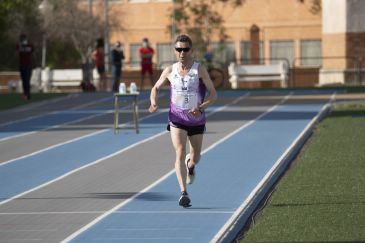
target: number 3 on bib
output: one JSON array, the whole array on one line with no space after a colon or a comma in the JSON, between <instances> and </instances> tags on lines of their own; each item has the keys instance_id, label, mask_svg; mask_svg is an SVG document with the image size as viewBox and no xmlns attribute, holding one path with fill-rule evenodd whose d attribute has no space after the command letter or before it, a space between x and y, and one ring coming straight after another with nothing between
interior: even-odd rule
<instances>
[{"instance_id":1,"label":"number 3 on bib","mask_svg":"<svg viewBox=\"0 0 365 243\"><path fill-rule=\"evenodd\" d=\"M191 109L198 106L197 94L191 94L184 92L178 92L174 100L176 102L174 102L177 107L181 109Z\"/></svg>"}]
</instances>

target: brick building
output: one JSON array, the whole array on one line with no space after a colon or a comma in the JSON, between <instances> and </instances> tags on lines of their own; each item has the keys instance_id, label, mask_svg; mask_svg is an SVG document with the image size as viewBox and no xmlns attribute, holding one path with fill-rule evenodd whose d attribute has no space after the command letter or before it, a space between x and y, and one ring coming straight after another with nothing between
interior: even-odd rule
<instances>
[{"instance_id":1,"label":"brick building","mask_svg":"<svg viewBox=\"0 0 365 243\"><path fill-rule=\"evenodd\" d=\"M349 73L356 71L356 67L362 64L359 57L365 57L365 0L321 0L321 9L314 5L314 0L244 0L242 6L234 7L230 4L219 3L214 6L224 17L224 25L229 36L225 44L226 48L225 55L219 57L219 61L226 63L233 61L240 63L251 62L255 59L260 58L267 62L273 62L284 59L288 61L291 68L295 68L294 75L297 81L296 86L304 86L331 83L344 83L346 78L355 79L350 77ZM123 43L126 56L127 69L137 68L139 60L138 51L142 38L148 37L156 53L154 57L154 63L158 66L173 60L172 39L168 27L172 23L171 12L174 5L172 0L109 0L110 13L119 16L121 28L110 28L109 36L111 44L118 39ZM218 37L213 37L213 47L217 46ZM308 75L312 81L308 83Z\"/></svg>"}]
</instances>

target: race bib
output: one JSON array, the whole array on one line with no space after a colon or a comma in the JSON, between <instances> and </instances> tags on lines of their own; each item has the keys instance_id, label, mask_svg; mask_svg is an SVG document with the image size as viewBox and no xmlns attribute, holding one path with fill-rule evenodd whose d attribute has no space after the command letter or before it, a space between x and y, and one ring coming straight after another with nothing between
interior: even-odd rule
<instances>
[{"instance_id":1,"label":"race bib","mask_svg":"<svg viewBox=\"0 0 365 243\"><path fill-rule=\"evenodd\" d=\"M189 93L182 91L178 91L180 92L176 92L176 97L175 95L174 103L178 108L186 110L187 109L191 109L198 106L198 101L197 94L193 93Z\"/></svg>"}]
</instances>

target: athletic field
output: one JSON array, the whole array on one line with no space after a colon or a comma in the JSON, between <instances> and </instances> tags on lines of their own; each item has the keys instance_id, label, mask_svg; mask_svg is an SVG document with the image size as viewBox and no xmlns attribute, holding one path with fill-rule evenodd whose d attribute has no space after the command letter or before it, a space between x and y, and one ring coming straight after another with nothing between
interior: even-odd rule
<instances>
[{"instance_id":1,"label":"athletic field","mask_svg":"<svg viewBox=\"0 0 365 243\"><path fill-rule=\"evenodd\" d=\"M178 206L179 190L174 171L174 153L166 127L169 94L165 91L160 94L160 113L148 114L149 93L141 93L139 98L140 120L140 133L136 135L132 123L131 102L127 99L121 102L120 121L121 129L118 135L113 133L113 96L109 93L74 94L36 103L6 111L0 112L0 242L229 242L234 239L264 196L279 177L310 135L313 128L328 112L332 102L347 100L354 97L330 90L283 91L219 91L218 101L207 110L208 122L203 144L203 156L197 168L197 179L188 189L192 202L192 208L185 209Z\"/></svg>"}]
</instances>

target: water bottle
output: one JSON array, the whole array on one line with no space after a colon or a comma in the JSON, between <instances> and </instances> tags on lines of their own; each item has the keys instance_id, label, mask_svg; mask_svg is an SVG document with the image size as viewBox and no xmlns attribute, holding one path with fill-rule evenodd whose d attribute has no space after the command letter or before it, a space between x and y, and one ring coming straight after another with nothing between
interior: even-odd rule
<instances>
[{"instance_id":1,"label":"water bottle","mask_svg":"<svg viewBox=\"0 0 365 243\"><path fill-rule=\"evenodd\" d=\"M129 90L130 90L130 93L137 93L137 87L135 82L131 82Z\"/></svg>"},{"instance_id":2,"label":"water bottle","mask_svg":"<svg viewBox=\"0 0 365 243\"><path fill-rule=\"evenodd\" d=\"M126 92L126 87L125 83L121 82L123 83L120 83L119 88L119 93L121 94L125 94Z\"/></svg>"}]
</instances>

